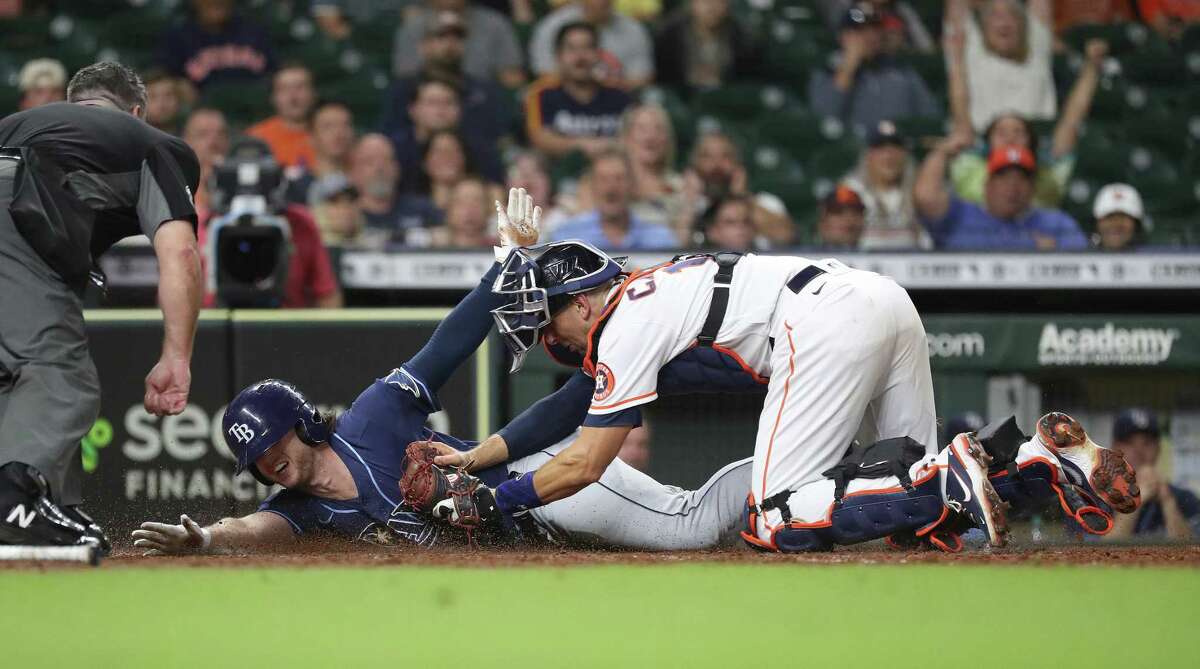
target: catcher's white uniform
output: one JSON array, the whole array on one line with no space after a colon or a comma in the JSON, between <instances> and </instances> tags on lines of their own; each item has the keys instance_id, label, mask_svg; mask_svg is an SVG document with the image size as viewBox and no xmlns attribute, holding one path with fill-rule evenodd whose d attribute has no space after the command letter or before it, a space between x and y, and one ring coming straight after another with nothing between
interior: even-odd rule
<instances>
[{"instance_id":1,"label":"catcher's white uniform","mask_svg":"<svg viewBox=\"0 0 1200 669\"><path fill-rule=\"evenodd\" d=\"M750 492L756 502L821 478L821 472L837 463L855 437L867 443L880 439L909 436L936 453L936 418L926 339L922 323L907 293L888 277L849 268L835 260L746 255L734 266L727 310L713 347L735 359L746 372L768 385L756 439ZM708 314L718 267L714 259L697 257L646 270L614 288L604 320L593 337L586 365L597 381L586 425L605 425L606 418L656 400L659 369L694 345ZM762 539L769 536L769 528L782 522L779 510L760 514L756 531ZM804 509L792 508L797 521L804 521Z\"/></svg>"}]
</instances>

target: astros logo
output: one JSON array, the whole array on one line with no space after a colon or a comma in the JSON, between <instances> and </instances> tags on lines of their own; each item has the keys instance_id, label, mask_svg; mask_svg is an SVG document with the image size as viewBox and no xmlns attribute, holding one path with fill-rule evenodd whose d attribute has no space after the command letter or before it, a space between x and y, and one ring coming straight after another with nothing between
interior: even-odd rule
<instances>
[{"instance_id":1,"label":"astros logo","mask_svg":"<svg viewBox=\"0 0 1200 669\"><path fill-rule=\"evenodd\" d=\"M596 368L595 379L595 388L593 400L598 402L603 400L610 396L615 385L615 376L607 365L603 363L599 363Z\"/></svg>"}]
</instances>

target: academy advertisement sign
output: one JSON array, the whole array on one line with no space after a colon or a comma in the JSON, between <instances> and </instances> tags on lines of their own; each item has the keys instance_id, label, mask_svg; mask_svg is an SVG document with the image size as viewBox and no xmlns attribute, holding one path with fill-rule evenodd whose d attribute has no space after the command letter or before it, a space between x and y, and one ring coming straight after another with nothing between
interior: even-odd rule
<instances>
[{"instance_id":1,"label":"academy advertisement sign","mask_svg":"<svg viewBox=\"0 0 1200 669\"><path fill-rule=\"evenodd\" d=\"M156 417L143 410L144 377L158 357L162 334L158 317L119 320L119 312L88 313L90 344L102 384L101 416L81 442L85 506L113 535L120 536L148 519L176 521L182 512L206 523L228 516L249 513L272 491L246 474L233 476L234 459L220 425L225 408L234 393L252 382L266 378L280 378L293 382L324 411L342 412L365 387L411 357L431 335L438 321L428 318L398 320L393 316L405 310L380 310L378 318L343 321L288 319L258 320L238 314L203 318L198 329L192 368L192 388L187 407L177 416ZM470 438L477 437L476 374L480 371L472 358L438 394L446 410L432 419L435 428Z\"/></svg>"},{"instance_id":2,"label":"academy advertisement sign","mask_svg":"<svg viewBox=\"0 0 1200 669\"><path fill-rule=\"evenodd\" d=\"M1173 346L1183 335L1179 328L1118 327L1109 321L1098 327L1063 327L1053 321L1043 326L1038 342L1038 363L1044 365L1133 365L1156 366L1170 360Z\"/></svg>"},{"instance_id":3,"label":"academy advertisement sign","mask_svg":"<svg viewBox=\"0 0 1200 669\"><path fill-rule=\"evenodd\" d=\"M1200 369L1200 317L1106 316L1060 318L1031 315L937 315L924 318L931 365L934 371L1034 372L1050 368L1077 367L1149 367L1171 369Z\"/></svg>"}]
</instances>

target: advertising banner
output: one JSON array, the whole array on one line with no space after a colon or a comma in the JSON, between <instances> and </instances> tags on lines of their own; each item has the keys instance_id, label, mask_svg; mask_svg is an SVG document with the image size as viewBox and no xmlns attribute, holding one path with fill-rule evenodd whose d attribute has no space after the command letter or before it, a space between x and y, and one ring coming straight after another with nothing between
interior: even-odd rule
<instances>
[{"instance_id":1,"label":"advertising banner","mask_svg":"<svg viewBox=\"0 0 1200 669\"><path fill-rule=\"evenodd\" d=\"M924 318L931 363L935 371L1003 370L1016 372L1037 371L1059 368L1110 368L1117 367L1171 370L1192 370L1200 368L1200 318L1188 316L1107 316L1061 317L1053 315L1021 316L978 316L939 315Z\"/></svg>"}]
</instances>

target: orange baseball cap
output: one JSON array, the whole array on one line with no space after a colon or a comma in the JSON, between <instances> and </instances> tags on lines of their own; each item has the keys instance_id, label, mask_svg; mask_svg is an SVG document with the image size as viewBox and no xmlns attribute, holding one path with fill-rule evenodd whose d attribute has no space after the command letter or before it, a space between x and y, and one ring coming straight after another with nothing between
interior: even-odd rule
<instances>
[{"instance_id":1,"label":"orange baseball cap","mask_svg":"<svg viewBox=\"0 0 1200 669\"><path fill-rule=\"evenodd\" d=\"M866 208L860 196L855 190L844 184L840 184L822 200L822 204L826 210L837 211L845 209L854 209L862 211Z\"/></svg>"},{"instance_id":2,"label":"orange baseball cap","mask_svg":"<svg viewBox=\"0 0 1200 669\"><path fill-rule=\"evenodd\" d=\"M989 176L1003 169L1011 167L1017 167L1030 174L1035 173L1037 168L1036 161L1032 153L1028 148L1021 146L1006 146L993 149L988 160L987 167Z\"/></svg>"}]
</instances>

